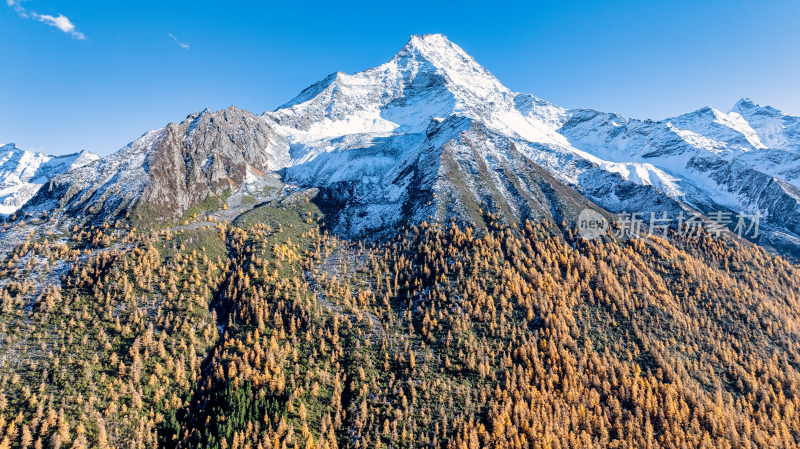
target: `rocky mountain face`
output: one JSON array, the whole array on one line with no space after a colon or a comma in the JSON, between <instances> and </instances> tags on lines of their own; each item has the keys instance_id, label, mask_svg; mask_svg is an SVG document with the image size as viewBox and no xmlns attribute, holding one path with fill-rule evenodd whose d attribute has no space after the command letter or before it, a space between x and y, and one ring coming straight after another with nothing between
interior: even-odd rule
<instances>
[{"instance_id":1,"label":"rocky mountain face","mask_svg":"<svg viewBox=\"0 0 800 449\"><path fill-rule=\"evenodd\" d=\"M272 131L270 126L254 114L233 107L212 113L207 110L190 116L179 125L171 124L164 129L163 136L148 154L146 163L151 179L144 188L141 199L158 216L180 213L210 197L221 197L241 187L249 180L260 177L285 165L285 158L275 148L282 146L283 139Z\"/></svg>"},{"instance_id":2,"label":"rocky mountain face","mask_svg":"<svg viewBox=\"0 0 800 449\"><path fill-rule=\"evenodd\" d=\"M90 216L113 217L132 214L147 221L178 218L191 207L202 203L208 199L219 199L242 187L248 181L284 166L285 162L273 148L281 139L262 118L249 112L231 107L214 113L207 110L189 116L179 124L170 124L163 128L149 132L119 151L92 164L52 179L25 207L26 212L49 210L64 211L70 217Z\"/></svg>"},{"instance_id":3,"label":"rocky mountain face","mask_svg":"<svg viewBox=\"0 0 800 449\"><path fill-rule=\"evenodd\" d=\"M20 149L13 143L0 146L0 216L12 214L35 195L38 190L49 180L59 175L91 163L100 157L87 151L63 156L52 156Z\"/></svg>"},{"instance_id":4,"label":"rocky mountain face","mask_svg":"<svg viewBox=\"0 0 800 449\"><path fill-rule=\"evenodd\" d=\"M190 115L185 121L148 133L122 150L90 165L52 179L25 207L25 211L64 210L71 215L136 213L157 218L174 218L209 198L220 198L268 172L279 173L286 185L318 189L317 202L329 212L329 225L339 234L355 237L389 234L402 223L450 219L479 224L485 211L500 212L512 222L528 218L568 224L585 205L593 203L611 212L676 213L683 211L711 214L720 211L762 215L759 242L792 251L800 249L800 228L795 217L800 216L800 118L742 99L728 114L709 107L662 121L627 119L617 114L581 109L564 109L531 95L512 92L470 56L442 35L415 36L387 63L355 74L333 73L276 110L259 116L233 108Z\"/></svg>"}]
</instances>

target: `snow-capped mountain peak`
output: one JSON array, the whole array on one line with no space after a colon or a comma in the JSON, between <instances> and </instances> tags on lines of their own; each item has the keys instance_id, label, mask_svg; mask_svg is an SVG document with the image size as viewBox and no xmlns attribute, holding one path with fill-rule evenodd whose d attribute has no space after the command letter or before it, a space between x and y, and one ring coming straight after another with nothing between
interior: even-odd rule
<instances>
[{"instance_id":1,"label":"snow-capped mountain peak","mask_svg":"<svg viewBox=\"0 0 800 449\"><path fill-rule=\"evenodd\" d=\"M486 100L498 96L508 96L512 93L496 79L489 71L479 64L461 48L447 39L444 35L438 34L414 35L392 60L389 64L395 64L409 73L415 73L424 72L441 74L449 86L456 94L461 93L471 96Z\"/></svg>"},{"instance_id":2,"label":"snow-capped mountain peak","mask_svg":"<svg viewBox=\"0 0 800 449\"><path fill-rule=\"evenodd\" d=\"M466 64L473 67L480 67L478 63L468 54L457 45L451 42L447 37L442 34L427 34L423 35L412 35L407 42L396 55L395 58L404 58L410 55L426 59L433 64L442 68L452 68L456 67L460 64Z\"/></svg>"},{"instance_id":3,"label":"snow-capped mountain peak","mask_svg":"<svg viewBox=\"0 0 800 449\"><path fill-rule=\"evenodd\" d=\"M730 110L729 112L737 112L741 113L742 110L749 109L757 106L752 100L751 98L747 97L743 97L738 100Z\"/></svg>"},{"instance_id":4,"label":"snow-capped mountain peak","mask_svg":"<svg viewBox=\"0 0 800 449\"><path fill-rule=\"evenodd\" d=\"M54 177L93 162L100 157L87 151L63 156L52 156L37 152L22 150L13 143L0 146L0 215L8 215L13 213L35 195L42 185Z\"/></svg>"},{"instance_id":5,"label":"snow-capped mountain peak","mask_svg":"<svg viewBox=\"0 0 800 449\"><path fill-rule=\"evenodd\" d=\"M741 98L730 111L739 115L752 127L766 147L777 150L800 153L800 116L790 115L770 106L760 106L748 98Z\"/></svg>"},{"instance_id":6,"label":"snow-capped mountain peak","mask_svg":"<svg viewBox=\"0 0 800 449\"><path fill-rule=\"evenodd\" d=\"M767 147L761 142L757 133L743 117L737 112L726 113L710 107L705 107L696 111L678 116L666 121L677 129L692 132L728 144L728 153L734 154L755 149L763 149Z\"/></svg>"},{"instance_id":7,"label":"snow-capped mountain peak","mask_svg":"<svg viewBox=\"0 0 800 449\"><path fill-rule=\"evenodd\" d=\"M304 141L336 137L346 134L371 133L423 133L433 118L442 118L453 114L472 115L489 105L500 103L512 104L513 95L490 73L459 47L442 35L412 36L402 49L388 63L350 75L338 71L311 86L274 112L265 114L281 125L290 126L303 132L294 139Z\"/></svg>"},{"instance_id":8,"label":"snow-capped mountain peak","mask_svg":"<svg viewBox=\"0 0 800 449\"><path fill-rule=\"evenodd\" d=\"M781 116L788 115L778 109L768 105L763 106L756 103L755 101L748 97L743 97L735 103L729 112L736 112L743 116L746 116L755 114L777 116Z\"/></svg>"},{"instance_id":9,"label":"snow-capped mountain peak","mask_svg":"<svg viewBox=\"0 0 800 449\"><path fill-rule=\"evenodd\" d=\"M295 163L303 163L322 153L354 146L352 137L341 141L342 136L370 135L374 137L394 135L424 135L430 127L449 117L460 117L480 121L490 128L505 131L525 140L557 145L567 145L566 140L554 131L564 120L564 110L531 96L520 96L512 92L462 49L440 34L412 36L392 59L384 64L352 75L337 72L312 85L292 100L274 111L265 113L267 119L275 122L277 129L288 136L293 143L291 156Z\"/></svg>"}]
</instances>

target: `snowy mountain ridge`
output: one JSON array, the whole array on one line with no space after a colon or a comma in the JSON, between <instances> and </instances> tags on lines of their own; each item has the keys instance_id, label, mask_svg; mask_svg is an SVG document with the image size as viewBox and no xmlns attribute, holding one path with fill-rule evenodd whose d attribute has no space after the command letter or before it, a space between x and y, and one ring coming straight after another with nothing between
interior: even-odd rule
<instances>
[{"instance_id":1,"label":"snowy mountain ridge","mask_svg":"<svg viewBox=\"0 0 800 449\"><path fill-rule=\"evenodd\" d=\"M39 188L51 179L58 175L91 163L100 157L87 151L61 156L52 156L41 153L23 150L19 149L14 143L10 143L0 146L0 215L8 215L13 213L35 195Z\"/></svg>"},{"instance_id":2,"label":"snowy mountain ridge","mask_svg":"<svg viewBox=\"0 0 800 449\"><path fill-rule=\"evenodd\" d=\"M289 103L263 115L290 143L290 161L285 171L288 180L301 185L323 187L352 181L383 186L361 194L386 199L403 181L394 175L404 171L436 139L442 147L457 141L479 123L494 141L503 141L594 202L614 212L631 210L631 201L619 195L635 186L650 187L648 195L669 197L691 209L707 213L720 209L760 213L766 217L782 215L800 183L800 161L797 150L800 125L797 118L742 98L728 114L709 107L660 121L627 119L619 115L579 109L567 110L530 95L511 92L469 55L442 35L415 36L386 64L354 74L335 73L307 89ZM439 124L448 120L467 119L462 127L446 127L448 134L443 136ZM606 185L613 176L614 189ZM442 181L429 187L442 188ZM472 192L478 202L481 194ZM800 230L792 226L791 235Z\"/></svg>"},{"instance_id":3,"label":"snowy mountain ridge","mask_svg":"<svg viewBox=\"0 0 800 449\"><path fill-rule=\"evenodd\" d=\"M201 180L173 199L165 209L178 214L207 196L218 196L222 188L240 188L243 179L270 172L279 173L284 182L304 188L320 188L320 198L337 211L332 227L343 234L356 236L391 229L404 222L453 217L471 221L485 208L503 211L517 219L532 218L564 221L584 198L612 212L631 211L653 212L677 208L708 213L718 210L763 214L768 245L800 244L800 118L742 99L727 113L708 107L661 121L628 119L616 114L584 109L565 109L529 94L513 93L467 53L443 35L412 36L405 46L385 64L353 74L334 72L277 109L258 116L234 108L193 114L180 124L152 131L120 152L146 147L131 157L114 154L78 173L56 177L62 191L81 192L81 210L102 210L101 203L127 190L126 204L142 199L159 202L184 181L170 179L172 171ZM216 164L219 151L236 166ZM47 199L43 194L29 210L41 210ZM102 180L103 194L88 187Z\"/></svg>"}]
</instances>

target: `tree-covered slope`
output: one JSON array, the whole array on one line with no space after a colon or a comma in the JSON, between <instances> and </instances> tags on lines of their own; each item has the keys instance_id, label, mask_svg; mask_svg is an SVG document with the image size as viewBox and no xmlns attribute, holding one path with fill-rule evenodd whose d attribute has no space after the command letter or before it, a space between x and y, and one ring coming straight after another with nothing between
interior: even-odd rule
<instances>
[{"instance_id":1,"label":"tree-covered slope","mask_svg":"<svg viewBox=\"0 0 800 449\"><path fill-rule=\"evenodd\" d=\"M231 223L210 220L158 231L138 230L122 225L78 230L66 241L34 235L7 256L0 277L0 447L212 447L219 448L328 447L795 447L800 441L798 342L800 270L794 265L759 248L712 237L584 241L532 222L508 227L486 213L484 231L440 222L400 229L396 238L382 243L343 240L326 232L323 212L303 193L250 210Z\"/></svg>"}]
</instances>

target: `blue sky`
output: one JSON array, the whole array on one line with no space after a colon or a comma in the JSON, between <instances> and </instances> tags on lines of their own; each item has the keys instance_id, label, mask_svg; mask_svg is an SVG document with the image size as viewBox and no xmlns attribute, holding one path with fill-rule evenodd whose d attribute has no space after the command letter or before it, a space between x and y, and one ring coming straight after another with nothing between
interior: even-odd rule
<instances>
[{"instance_id":1,"label":"blue sky","mask_svg":"<svg viewBox=\"0 0 800 449\"><path fill-rule=\"evenodd\" d=\"M278 2L135 1L96 2L92 1L7 0L0 8L0 142L16 142L20 147L59 155L84 149L107 155L150 129L180 120L193 111L235 105L258 113L278 107L314 82L335 71L353 73L388 61L404 44L411 34L443 33L468 52L512 90L530 93L565 107L585 107L616 112L629 117L661 119L709 105L726 111L743 96L800 115L800 2L792 0L765 2L718 1L494 2L458 2L450 5L429 1L410 1L384 6L378 2Z\"/></svg>"}]
</instances>

